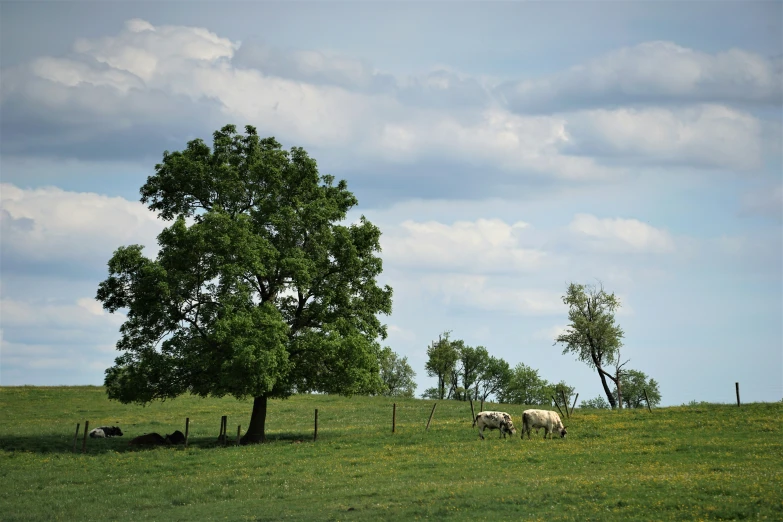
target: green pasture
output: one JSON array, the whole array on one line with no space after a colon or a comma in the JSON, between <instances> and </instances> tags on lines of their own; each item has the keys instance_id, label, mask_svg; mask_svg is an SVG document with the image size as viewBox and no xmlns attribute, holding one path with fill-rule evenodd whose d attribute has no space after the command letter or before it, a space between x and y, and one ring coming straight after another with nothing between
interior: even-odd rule
<instances>
[{"instance_id":1,"label":"green pasture","mask_svg":"<svg viewBox=\"0 0 783 522\"><path fill-rule=\"evenodd\" d=\"M221 415L228 415L228 438L235 439L238 424L248 425L251 401L186 397L142 407L110 402L101 387L1 387L0 392L0 521L105 519L126 521L261 520L667 520L783 519L783 402L736 405L704 404L648 410L601 411L577 409L567 423L569 435L565 440L515 437L502 439L495 430L482 442L471 425L469 403L439 401L429 431L424 430L434 400L304 395L269 402L266 444L238 447L217 445ZM154 431L162 435L184 429L186 416L191 419L189 447L128 448L131 437ZM86 455L80 452L85 419L93 426L118 425L125 435L116 439L87 439ZM523 405L484 405L511 413L519 428ZM392 402L397 402L397 433L392 433ZM314 409L318 408L318 440L313 442ZM81 424L76 454L72 450L76 422Z\"/></svg>"}]
</instances>

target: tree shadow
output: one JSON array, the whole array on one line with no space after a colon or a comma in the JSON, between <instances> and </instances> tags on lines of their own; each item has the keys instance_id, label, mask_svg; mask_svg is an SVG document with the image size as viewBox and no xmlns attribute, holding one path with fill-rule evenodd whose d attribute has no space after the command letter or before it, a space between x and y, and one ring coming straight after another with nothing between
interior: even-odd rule
<instances>
[{"instance_id":1,"label":"tree shadow","mask_svg":"<svg viewBox=\"0 0 783 522\"><path fill-rule=\"evenodd\" d=\"M277 432L276 433L266 434L266 443L313 443L313 433Z\"/></svg>"},{"instance_id":2,"label":"tree shadow","mask_svg":"<svg viewBox=\"0 0 783 522\"><path fill-rule=\"evenodd\" d=\"M83 443L83 434L79 435L74 446L73 435L69 437L56 434L43 434L39 435L22 435L16 436L0 435L0 451L9 452L25 452L41 454L82 454ZM122 436L106 438L93 438L87 437L85 449L88 455L145 451L161 448L174 451L184 449L184 444L168 445L148 445L130 446L129 442L135 437ZM225 446L217 437L209 436L201 437L188 437L188 448L209 449L215 449L225 447L232 447L236 445L236 437L229 436ZM312 434L287 432L268 434L265 443L304 443L313 442Z\"/></svg>"}]
</instances>

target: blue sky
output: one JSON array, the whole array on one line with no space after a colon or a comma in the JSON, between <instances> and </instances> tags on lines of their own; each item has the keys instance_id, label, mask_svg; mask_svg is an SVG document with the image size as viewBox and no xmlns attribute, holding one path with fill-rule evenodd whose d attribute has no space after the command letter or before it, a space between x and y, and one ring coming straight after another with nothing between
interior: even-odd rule
<instances>
[{"instance_id":1,"label":"blue sky","mask_svg":"<svg viewBox=\"0 0 783 522\"><path fill-rule=\"evenodd\" d=\"M349 218L365 215L383 231L384 280L395 289L387 344L412 363L421 392L435 383L424 371L427 344L445 330L510 362L531 365L550 381L566 380L586 399L602 394L596 373L551 343L568 322L561 298L569 282L601 283L623 301L616 319L626 332L622 358L659 382L664 405L695 401L732 402L736 380L746 401L778 401L783 392L783 2L164 2L4 2L0 3L0 281L0 385L100 384L113 359L122 317L105 314L94 299L97 284L106 277L106 262L118 246L141 242L154 255L156 234L165 226L138 201L138 191L165 150L177 150L227 124L252 125L288 146L304 146L322 171L346 179L361 203Z\"/></svg>"}]
</instances>

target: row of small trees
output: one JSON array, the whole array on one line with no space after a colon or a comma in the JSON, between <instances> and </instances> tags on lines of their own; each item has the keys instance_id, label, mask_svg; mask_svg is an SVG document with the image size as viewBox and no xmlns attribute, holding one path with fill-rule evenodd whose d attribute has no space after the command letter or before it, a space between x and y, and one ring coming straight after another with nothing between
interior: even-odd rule
<instances>
[{"instance_id":1,"label":"row of small trees","mask_svg":"<svg viewBox=\"0 0 783 522\"><path fill-rule=\"evenodd\" d=\"M642 371L624 368L630 360L622 361L620 350L624 333L615 320L614 314L620 305L619 298L599 287L571 283L562 300L569 307L569 326L553 342L564 345L563 354L572 354L596 370L607 398L601 396L581 402L580 407L601 408L643 407L646 392L650 405L657 405L661 398L657 382ZM448 330L427 348L426 374L437 379L437 385L424 391L422 398L485 401L491 397L503 403L540 405L551 404L552 397L564 397L570 402L575 390L563 381L551 383L540 376L538 370L521 363L512 368L505 360L492 356L484 346L471 347L462 340L451 340ZM390 348L384 348L380 363L383 394L413 397L416 386L413 380L415 374L405 358L400 359Z\"/></svg>"},{"instance_id":2,"label":"row of small trees","mask_svg":"<svg viewBox=\"0 0 783 522\"><path fill-rule=\"evenodd\" d=\"M485 401L492 396L502 403L531 404L550 404L552 395L563 393L570 398L574 390L564 382L553 384L540 377L538 370L521 363L512 368L506 360L491 355L484 346L473 347L466 345L464 341L450 339L450 332L444 332L427 350L428 360L425 366L428 376L437 378L437 386L426 390L423 394L423 398L466 400L471 399Z\"/></svg>"},{"instance_id":3,"label":"row of small trees","mask_svg":"<svg viewBox=\"0 0 783 522\"><path fill-rule=\"evenodd\" d=\"M569 403L573 400L575 389L564 381L552 383L541 377L538 370L521 363L513 367L503 359L492 356L484 346L473 347L466 345L464 341L450 339L450 332L444 332L427 350L428 360L425 366L428 376L437 378L437 386L426 389L420 397L439 400L464 400L486 401L493 397L497 402L510 404L551 405L552 398L565 396ZM408 362L407 357L400 357L388 347L381 351L379 366L382 385L376 395L413 398L417 387L415 380L416 374ZM622 404L627 408L640 408L645 406L645 391L652 407L659 404L661 399L658 383L643 372L636 370L620 370L620 388L622 392ZM580 408L611 408L610 403L602 396L580 402ZM612 391L612 399L619 402L618 390L616 386Z\"/></svg>"}]
</instances>

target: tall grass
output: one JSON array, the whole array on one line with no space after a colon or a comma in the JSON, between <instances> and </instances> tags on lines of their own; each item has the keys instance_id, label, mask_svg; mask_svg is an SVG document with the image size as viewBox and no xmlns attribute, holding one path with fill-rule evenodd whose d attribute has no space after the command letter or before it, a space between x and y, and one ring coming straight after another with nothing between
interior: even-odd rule
<instances>
[{"instance_id":1,"label":"tall grass","mask_svg":"<svg viewBox=\"0 0 783 522\"><path fill-rule=\"evenodd\" d=\"M235 438L237 425L249 423L250 401L185 397L141 407L108 401L101 387L0 387L0 521L99 518L118 520L409 520L421 519L568 520L689 520L754 519L783 520L783 404L700 405L644 410L603 411L579 410L566 423L569 435L566 440L520 439L519 435L503 440L495 430L482 442L472 426L468 403L439 401L429 432L424 429L434 401L319 395L302 395L270 403L267 424L269 444L224 448L217 444L221 415L227 415L229 440ZM130 438L153 430L164 435L184 428L185 417L191 418L189 447L129 448ZM91 426L120 425L125 437L87 440L87 454L71 453L75 424L88 419ZM484 405L510 412L518 425L524 406ZM312 442L314 409L319 408L318 441ZM391 433L392 402L397 402L397 433Z\"/></svg>"}]
</instances>

